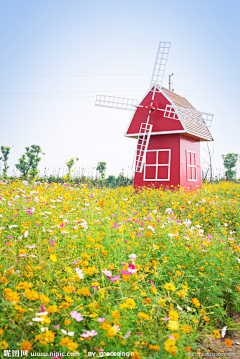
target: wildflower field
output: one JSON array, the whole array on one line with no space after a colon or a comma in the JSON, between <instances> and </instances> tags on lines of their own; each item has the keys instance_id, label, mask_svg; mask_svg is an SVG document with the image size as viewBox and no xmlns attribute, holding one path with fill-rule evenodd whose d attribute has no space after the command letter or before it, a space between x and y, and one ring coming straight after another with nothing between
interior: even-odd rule
<instances>
[{"instance_id":1,"label":"wildflower field","mask_svg":"<svg viewBox=\"0 0 240 359\"><path fill-rule=\"evenodd\" d=\"M146 189L137 192L131 187L108 189L99 189L65 183L61 185L22 181L0 182L0 236L1 244L0 277L1 295L0 356L3 357L4 350L18 350L24 353L48 353L52 352L79 353L79 358L87 358L89 352L96 352L96 356L106 356L104 352L111 352L125 359L127 352L135 353L130 358L191 358L190 353L203 351L201 344L207 336L218 338L225 335L225 352L231 344L231 335L234 324L229 314L239 312L240 304L240 228L240 185L233 183L206 184L202 189L190 194L181 190L169 191Z\"/></svg>"}]
</instances>

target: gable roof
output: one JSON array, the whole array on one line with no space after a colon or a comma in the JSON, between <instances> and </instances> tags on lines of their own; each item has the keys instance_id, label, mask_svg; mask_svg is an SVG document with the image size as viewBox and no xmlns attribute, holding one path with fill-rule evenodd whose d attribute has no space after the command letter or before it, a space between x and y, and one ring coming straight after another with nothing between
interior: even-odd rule
<instances>
[{"instance_id":1,"label":"gable roof","mask_svg":"<svg viewBox=\"0 0 240 359\"><path fill-rule=\"evenodd\" d=\"M183 122L183 124L186 129L186 133L192 136L197 136L195 137L199 138L204 141L212 141L213 139L211 134L207 126L206 125L202 125L193 121L190 117L186 117ZM185 98L163 87L159 88L159 89L162 93L172 104L184 109L187 109L196 110ZM199 119L200 121L198 122L204 122L202 121L201 120L201 115Z\"/></svg>"}]
</instances>

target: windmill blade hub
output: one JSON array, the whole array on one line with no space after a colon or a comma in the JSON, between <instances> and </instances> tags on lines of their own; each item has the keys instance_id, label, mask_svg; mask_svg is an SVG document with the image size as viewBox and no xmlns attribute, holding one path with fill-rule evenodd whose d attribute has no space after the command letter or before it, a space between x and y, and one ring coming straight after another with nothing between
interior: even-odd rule
<instances>
[{"instance_id":1,"label":"windmill blade hub","mask_svg":"<svg viewBox=\"0 0 240 359\"><path fill-rule=\"evenodd\" d=\"M155 114L156 113L158 109L158 105L157 101L153 100L152 100L148 102L147 103L144 107L145 114L146 112L147 114L147 115L151 116Z\"/></svg>"}]
</instances>

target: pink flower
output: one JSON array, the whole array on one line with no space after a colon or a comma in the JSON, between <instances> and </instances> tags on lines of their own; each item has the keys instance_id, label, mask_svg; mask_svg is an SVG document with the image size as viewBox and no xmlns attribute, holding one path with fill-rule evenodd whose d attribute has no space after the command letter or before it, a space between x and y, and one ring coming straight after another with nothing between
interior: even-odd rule
<instances>
[{"instance_id":1,"label":"pink flower","mask_svg":"<svg viewBox=\"0 0 240 359\"><path fill-rule=\"evenodd\" d=\"M40 312L44 312L45 310L45 309L44 305L41 305L40 310Z\"/></svg>"},{"instance_id":2,"label":"pink flower","mask_svg":"<svg viewBox=\"0 0 240 359\"><path fill-rule=\"evenodd\" d=\"M77 322L79 322L85 319L81 316L81 314L76 311L71 311L70 314L73 319L76 319Z\"/></svg>"},{"instance_id":3,"label":"pink flower","mask_svg":"<svg viewBox=\"0 0 240 359\"><path fill-rule=\"evenodd\" d=\"M90 330L92 331L87 331L87 332L82 334L81 337L86 338L96 336L98 333L94 330Z\"/></svg>"},{"instance_id":4,"label":"pink flower","mask_svg":"<svg viewBox=\"0 0 240 359\"><path fill-rule=\"evenodd\" d=\"M60 325L57 325L53 327L56 329L59 329Z\"/></svg>"},{"instance_id":5,"label":"pink flower","mask_svg":"<svg viewBox=\"0 0 240 359\"><path fill-rule=\"evenodd\" d=\"M167 318L163 318L163 321L167 321L171 318L165 317Z\"/></svg>"},{"instance_id":6,"label":"pink flower","mask_svg":"<svg viewBox=\"0 0 240 359\"><path fill-rule=\"evenodd\" d=\"M150 282L153 287L155 287L154 283L153 282L151 278Z\"/></svg>"},{"instance_id":7,"label":"pink flower","mask_svg":"<svg viewBox=\"0 0 240 359\"><path fill-rule=\"evenodd\" d=\"M55 245L55 241L54 243L52 239L49 239L50 244L53 246Z\"/></svg>"},{"instance_id":8,"label":"pink flower","mask_svg":"<svg viewBox=\"0 0 240 359\"><path fill-rule=\"evenodd\" d=\"M114 277L110 279L111 283L116 282L114 281L120 280L120 275L115 275Z\"/></svg>"},{"instance_id":9,"label":"pink flower","mask_svg":"<svg viewBox=\"0 0 240 359\"><path fill-rule=\"evenodd\" d=\"M111 271L107 270L102 270L102 274L103 273L108 277L106 278L110 278L112 274Z\"/></svg>"},{"instance_id":10,"label":"pink flower","mask_svg":"<svg viewBox=\"0 0 240 359\"><path fill-rule=\"evenodd\" d=\"M224 338L226 333L227 326L226 326L224 327L223 328L221 333L221 337Z\"/></svg>"},{"instance_id":11,"label":"pink flower","mask_svg":"<svg viewBox=\"0 0 240 359\"><path fill-rule=\"evenodd\" d=\"M130 331L128 332L127 332L125 336L124 337L124 338L128 338L131 334L133 332Z\"/></svg>"},{"instance_id":12,"label":"pink flower","mask_svg":"<svg viewBox=\"0 0 240 359\"><path fill-rule=\"evenodd\" d=\"M97 321L100 322L104 322L105 320L105 318L98 318Z\"/></svg>"},{"instance_id":13,"label":"pink flower","mask_svg":"<svg viewBox=\"0 0 240 359\"><path fill-rule=\"evenodd\" d=\"M14 239L14 237L10 235L9 234L7 238L10 239Z\"/></svg>"}]
</instances>

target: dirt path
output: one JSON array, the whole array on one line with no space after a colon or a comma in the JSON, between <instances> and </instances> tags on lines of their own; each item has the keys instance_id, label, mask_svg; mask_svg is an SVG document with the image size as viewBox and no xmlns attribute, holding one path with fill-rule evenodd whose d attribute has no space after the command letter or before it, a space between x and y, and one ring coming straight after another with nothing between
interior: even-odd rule
<instances>
[{"instance_id":1,"label":"dirt path","mask_svg":"<svg viewBox=\"0 0 240 359\"><path fill-rule=\"evenodd\" d=\"M203 345L208 351L209 352L209 356L203 354L202 358L222 358L240 358L240 315L237 315L232 318L234 319L238 326L238 330L235 331L231 338L227 335L226 334L225 338L220 339L214 338L209 337L205 343ZM229 348L225 344L225 339L227 338L231 339L232 344ZM218 352L220 355L216 355Z\"/></svg>"}]
</instances>

